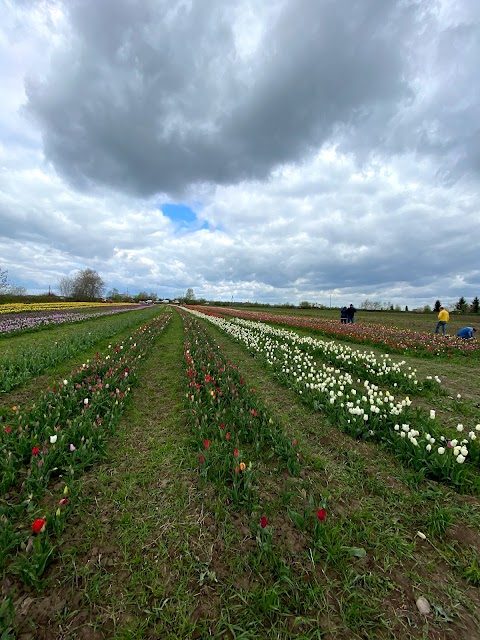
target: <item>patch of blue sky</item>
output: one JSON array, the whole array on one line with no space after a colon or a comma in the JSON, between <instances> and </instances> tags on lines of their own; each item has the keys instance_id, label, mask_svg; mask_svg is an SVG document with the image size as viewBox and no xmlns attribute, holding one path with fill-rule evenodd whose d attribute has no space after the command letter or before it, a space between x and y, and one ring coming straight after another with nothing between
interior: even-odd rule
<instances>
[{"instance_id":1,"label":"patch of blue sky","mask_svg":"<svg viewBox=\"0 0 480 640\"><path fill-rule=\"evenodd\" d=\"M162 213L175 223L178 229L189 230L207 229L209 225L205 222L201 223L200 222L194 209L184 204L165 203L160 206ZM201 209L201 205L198 203L197 209Z\"/></svg>"}]
</instances>

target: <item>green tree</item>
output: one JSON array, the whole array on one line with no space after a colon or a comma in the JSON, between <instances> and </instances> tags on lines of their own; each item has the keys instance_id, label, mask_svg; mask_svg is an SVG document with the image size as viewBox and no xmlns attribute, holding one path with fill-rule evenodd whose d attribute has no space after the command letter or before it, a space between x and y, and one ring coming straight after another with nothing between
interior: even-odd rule
<instances>
[{"instance_id":1,"label":"green tree","mask_svg":"<svg viewBox=\"0 0 480 640\"><path fill-rule=\"evenodd\" d=\"M479 307L480 305L478 296L476 296L472 301L470 309L472 313L479 313Z\"/></svg>"},{"instance_id":2,"label":"green tree","mask_svg":"<svg viewBox=\"0 0 480 640\"><path fill-rule=\"evenodd\" d=\"M107 292L106 297L109 299L116 301L120 299L121 298L121 294L119 292L117 288L112 288L111 290Z\"/></svg>"},{"instance_id":3,"label":"green tree","mask_svg":"<svg viewBox=\"0 0 480 640\"><path fill-rule=\"evenodd\" d=\"M194 292L192 288L188 288L185 295L185 300L186 302L193 301L195 300L195 296Z\"/></svg>"},{"instance_id":4,"label":"green tree","mask_svg":"<svg viewBox=\"0 0 480 640\"><path fill-rule=\"evenodd\" d=\"M299 308L305 309L309 309L313 307L312 306L310 302L306 301L302 301L301 303L300 301Z\"/></svg>"},{"instance_id":5,"label":"green tree","mask_svg":"<svg viewBox=\"0 0 480 640\"><path fill-rule=\"evenodd\" d=\"M455 306L456 310L460 311L465 313L467 308L467 304L466 300L462 295L458 301Z\"/></svg>"},{"instance_id":6,"label":"green tree","mask_svg":"<svg viewBox=\"0 0 480 640\"><path fill-rule=\"evenodd\" d=\"M438 313L440 310L441 304L440 300L437 299L434 306L434 311Z\"/></svg>"}]
</instances>

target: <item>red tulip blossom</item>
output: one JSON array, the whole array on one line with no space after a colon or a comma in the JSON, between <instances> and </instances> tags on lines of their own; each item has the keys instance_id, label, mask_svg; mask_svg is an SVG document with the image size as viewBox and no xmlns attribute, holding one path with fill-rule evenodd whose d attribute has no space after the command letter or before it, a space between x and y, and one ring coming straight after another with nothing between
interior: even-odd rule
<instances>
[{"instance_id":1,"label":"red tulip blossom","mask_svg":"<svg viewBox=\"0 0 480 640\"><path fill-rule=\"evenodd\" d=\"M39 454L40 450L38 446L34 446L31 453L35 456Z\"/></svg>"},{"instance_id":2,"label":"red tulip blossom","mask_svg":"<svg viewBox=\"0 0 480 640\"><path fill-rule=\"evenodd\" d=\"M239 454L239 450L238 449L234 449L233 456L236 458L238 458Z\"/></svg>"},{"instance_id":3,"label":"red tulip blossom","mask_svg":"<svg viewBox=\"0 0 480 640\"><path fill-rule=\"evenodd\" d=\"M32 524L32 529L34 533L38 533L43 531L45 527L46 523L46 519L36 519Z\"/></svg>"},{"instance_id":4,"label":"red tulip blossom","mask_svg":"<svg viewBox=\"0 0 480 640\"><path fill-rule=\"evenodd\" d=\"M317 515L318 519L322 521L326 518L326 513L325 509L321 508L319 510L318 508Z\"/></svg>"},{"instance_id":5,"label":"red tulip blossom","mask_svg":"<svg viewBox=\"0 0 480 640\"><path fill-rule=\"evenodd\" d=\"M207 448L208 449L210 445L210 442L207 438L205 441L204 439L204 444L205 448Z\"/></svg>"},{"instance_id":6,"label":"red tulip blossom","mask_svg":"<svg viewBox=\"0 0 480 640\"><path fill-rule=\"evenodd\" d=\"M266 527L268 522L266 517L264 516L260 518L260 524L261 528L265 528Z\"/></svg>"}]
</instances>

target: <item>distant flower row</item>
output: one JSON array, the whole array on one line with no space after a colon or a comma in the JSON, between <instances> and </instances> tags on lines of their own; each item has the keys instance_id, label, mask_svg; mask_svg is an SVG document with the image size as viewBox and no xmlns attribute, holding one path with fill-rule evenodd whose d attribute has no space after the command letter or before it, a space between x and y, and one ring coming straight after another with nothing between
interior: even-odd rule
<instances>
[{"instance_id":1,"label":"distant flower row","mask_svg":"<svg viewBox=\"0 0 480 640\"><path fill-rule=\"evenodd\" d=\"M480 353L479 342L475 340L464 340L451 335L441 336L433 334L400 329L395 327L372 324L341 324L337 321L318 318L302 317L232 309L220 307L201 307L197 306L193 308L207 315L223 317L228 316L279 324L315 331L334 338L357 343L377 346L388 352L429 357L435 356L452 357L456 355L471 355Z\"/></svg>"},{"instance_id":2,"label":"distant flower row","mask_svg":"<svg viewBox=\"0 0 480 640\"><path fill-rule=\"evenodd\" d=\"M151 320L152 316L150 309L146 308L141 311L127 314L121 313L115 313L110 315L101 322L93 325L87 321L80 326L70 335L61 337L54 341L43 341L37 345L30 343L21 349L17 349L4 355L0 356L0 393L8 392L35 376L83 351L92 348L102 340L107 340L112 338L120 332L127 331L143 322Z\"/></svg>"},{"instance_id":3,"label":"distant flower row","mask_svg":"<svg viewBox=\"0 0 480 640\"><path fill-rule=\"evenodd\" d=\"M144 308L144 306L136 305L121 306L109 306L107 310L90 313L77 313L73 310L65 310L61 312L57 310L50 310L30 314L22 313L0 314L0 334L3 334L22 331L30 331L50 325L79 322L93 318L121 313Z\"/></svg>"},{"instance_id":4,"label":"distant flower row","mask_svg":"<svg viewBox=\"0 0 480 640\"><path fill-rule=\"evenodd\" d=\"M35 312L45 311L68 310L104 308L105 304L104 303L80 302L65 302L58 301L54 302L30 303L20 303L0 304L0 315L12 313ZM115 307L125 306L136 307L136 304L118 302L120 303L115 303Z\"/></svg>"}]
</instances>

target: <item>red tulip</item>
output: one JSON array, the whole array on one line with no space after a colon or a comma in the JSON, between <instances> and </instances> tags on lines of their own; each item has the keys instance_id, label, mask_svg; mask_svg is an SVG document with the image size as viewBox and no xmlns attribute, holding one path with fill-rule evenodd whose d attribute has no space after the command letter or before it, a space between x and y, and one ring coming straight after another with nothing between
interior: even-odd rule
<instances>
[{"instance_id":1,"label":"red tulip","mask_svg":"<svg viewBox=\"0 0 480 640\"><path fill-rule=\"evenodd\" d=\"M46 519L36 519L32 524L32 529L34 533L38 533L43 531L45 527L46 523Z\"/></svg>"}]
</instances>

